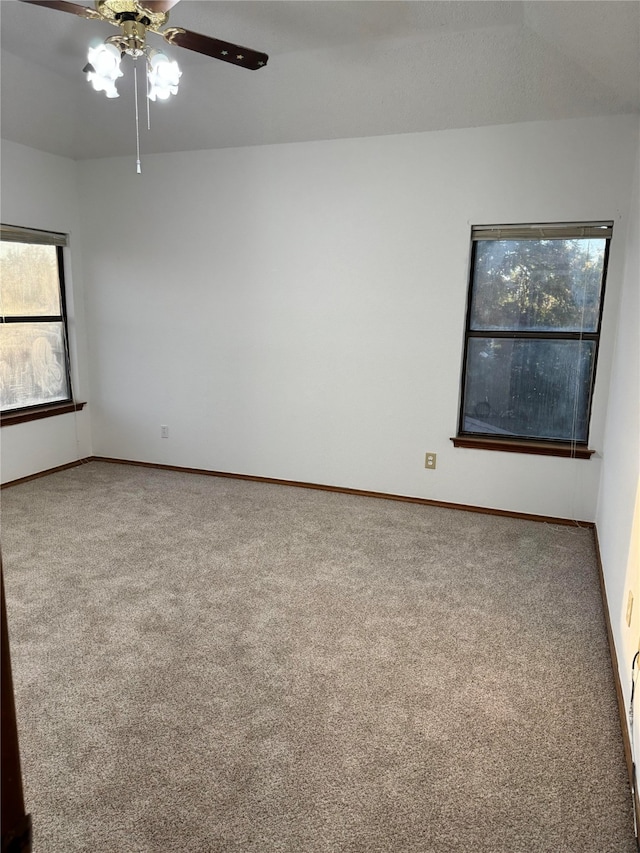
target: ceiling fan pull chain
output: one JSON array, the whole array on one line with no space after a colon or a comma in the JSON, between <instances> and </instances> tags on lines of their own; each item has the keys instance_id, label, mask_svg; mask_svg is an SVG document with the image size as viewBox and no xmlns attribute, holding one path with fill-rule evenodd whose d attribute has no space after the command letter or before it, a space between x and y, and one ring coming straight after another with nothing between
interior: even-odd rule
<instances>
[{"instance_id":1,"label":"ceiling fan pull chain","mask_svg":"<svg viewBox=\"0 0 640 853\"><path fill-rule=\"evenodd\" d=\"M136 173L141 174L140 148L139 125L138 93L137 74L137 63L135 58L134 61L134 81L135 103L136 134L136 152L137 156L136 163Z\"/></svg>"},{"instance_id":2,"label":"ceiling fan pull chain","mask_svg":"<svg viewBox=\"0 0 640 853\"><path fill-rule=\"evenodd\" d=\"M147 121L147 130L150 131L150 80L149 76L150 72L149 50L145 50L145 85Z\"/></svg>"}]
</instances>

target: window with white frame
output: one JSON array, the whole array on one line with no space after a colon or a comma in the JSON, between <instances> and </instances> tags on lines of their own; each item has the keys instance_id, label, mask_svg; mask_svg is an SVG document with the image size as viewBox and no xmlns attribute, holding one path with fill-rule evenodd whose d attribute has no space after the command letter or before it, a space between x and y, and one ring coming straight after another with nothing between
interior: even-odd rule
<instances>
[{"instance_id":1,"label":"window with white frame","mask_svg":"<svg viewBox=\"0 0 640 853\"><path fill-rule=\"evenodd\" d=\"M3 225L0 232L0 406L3 413L12 413L72 401L64 285L63 247L67 245L67 235Z\"/></svg>"},{"instance_id":2,"label":"window with white frame","mask_svg":"<svg viewBox=\"0 0 640 853\"><path fill-rule=\"evenodd\" d=\"M460 410L457 443L465 447L463 439L469 439L469 446L504 442L503 449L510 449L508 443L534 444L544 452L544 443L587 449L592 396L594 386L609 246L612 233L612 222L473 227L470 278L464 349Z\"/></svg>"}]
</instances>

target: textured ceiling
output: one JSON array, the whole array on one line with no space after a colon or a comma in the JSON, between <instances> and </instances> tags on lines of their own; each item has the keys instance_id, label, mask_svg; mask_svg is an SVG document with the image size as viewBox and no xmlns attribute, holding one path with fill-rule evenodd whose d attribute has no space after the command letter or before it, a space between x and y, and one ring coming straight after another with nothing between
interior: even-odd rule
<instances>
[{"instance_id":1,"label":"textured ceiling","mask_svg":"<svg viewBox=\"0 0 640 853\"><path fill-rule=\"evenodd\" d=\"M640 112L640 3L633 0L526 2L463 0L432 2L319 0L235 0L223 2L182 0L171 13L171 24L265 51L271 56L267 67L254 73L176 48L166 48L184 69L178 96L165 103L151 106L151 132L143 114L142 151L149 153L398 133L572 117ZM136 145L132 65L119 83L121 98L110 100L92 90L82 75L87 46L116 32L110 25L10 0L1 0L2 70L2 137L48 151L79 159L130 154ZM160 38L150 35L148 40L163 46Z\"/></svg>"}]
</instances>

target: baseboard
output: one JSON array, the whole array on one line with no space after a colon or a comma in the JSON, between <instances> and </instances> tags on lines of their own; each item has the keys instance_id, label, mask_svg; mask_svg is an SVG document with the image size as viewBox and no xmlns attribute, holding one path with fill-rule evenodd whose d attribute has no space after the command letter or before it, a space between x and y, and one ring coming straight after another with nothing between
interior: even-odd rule
<instances>
[{"instance_id":1,"label":"baseboard","mask_svg":"<svg viewBox=\"0 0 640 853\"><path fill-rule=\"evenodd\" d=\"M193 474L258 482L368 497L478 513L574 527L594 528L593 522L483 507L375 491L366 490L293 480L204 469L100 456L91 456L5 483L0 486L3 489L94 461L135 466Z\"/></svg>"},{"instance_id":2,"label":"baseboard","mask_svg":"<svg viewBox=\"0 0 640 853\"><path fill-rule=\"evenodd\" d=\"M2 853L32 853L32 824L31 815L25 815L19 823L8 832L2 834Z\"/></svg>"},{"instance_id":3,"label":"baseboard","mask_svg":"<svg viewBox=\"0 0 640 853\"><path fill-rule=\"evenodd\" d=\"M382 499L416 504L520 519L560 525L593 528L594 523L590 522L489 508L390 493L366 490L293 480L266 477L196 468L107 457L95 456L90 460L117 464L121 464L187 473L273 484Z\"/></svg>"},{"instance_id":4,"label":"baseboard","mask_svg":"<svg viewBox=\"0 0 640 853\"><path fill-rule=\"evenodd\" d=\"M93 460L94 457L87 457L81 459L35 473L24 477L9 481L0 485L0 489L3 489L43 477L61 471L73 468L87 463Z\"/></svg>"},{"instance_id":5,"label":"baseboard","mask_svg":"<svg viewBox=\"0 0 640 853\"><path fill-rule=\"evenodd\" d=\"M629 780L629 784L634 797L636 815L640 815L640 799L637 788L634 784L633 767L633 757L627 718L627 713L621 681L617 654L611 622L602 562L597 529L595 524L593 528L595 549L606 630L612 666L625 756Z\"/></svg>"}]
</instances>

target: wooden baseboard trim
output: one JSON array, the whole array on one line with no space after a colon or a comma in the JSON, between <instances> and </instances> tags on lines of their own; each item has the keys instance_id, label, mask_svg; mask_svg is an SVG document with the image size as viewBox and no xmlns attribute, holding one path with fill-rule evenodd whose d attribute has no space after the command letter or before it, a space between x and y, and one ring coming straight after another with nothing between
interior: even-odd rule
<instances>
[{"instance_id":1,"label":"wooden baseboard trim","mask_svg":"<svg viewBox=\"0 0 640 853\"><path fill-rule=\"evenodd\" d=\"M95 457L88 457L38 472L31 475L4 483L0 485L0 489L3 489L43 477L61 471L73 468L90 462Z\"/></svg>"},{"instance_id":2,"label":"wooden baseboard trim","mask_svg":"<svg viewBox=\"0 0 640 853\"><path fill-rule=\"evenodd\" d=\"M25 815L20 824L10 831L2 834L2 853L32 853L32 822L31 815Z\"/></svg>"},{"instance_id":3,"label":"wooden baseboard trim","mask_svg":"<svg viewBox=\"0 0 640 853\"><path fill-rule=\"evenodd\" d=\"M627 717L627 713L621 681L617 653L612 629L602 562L597 529L594 524L593 528L595 549L606 631L609 647L617 700L624 751L628 774L630 789L634 795L636 815L640 815L640 798L633 780L633 759Z\"/></svg>"},{"instance_id":4,"label":"wooden baseboard trim","mask_svg":"<svg viewBox=\"0 0 640 853\"><path fill-rule=\"evenodd\" d=\"M106 457L94 456L91 460L117 464L121 464L187 473L289 486L345 494L411 503L421 505L527 520L560 525L593 528L594 522L582 521L496 509L395 494L292 480L202 469Z\"/></svg>"}]
</instances>

